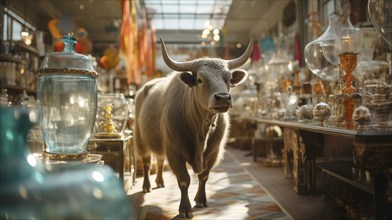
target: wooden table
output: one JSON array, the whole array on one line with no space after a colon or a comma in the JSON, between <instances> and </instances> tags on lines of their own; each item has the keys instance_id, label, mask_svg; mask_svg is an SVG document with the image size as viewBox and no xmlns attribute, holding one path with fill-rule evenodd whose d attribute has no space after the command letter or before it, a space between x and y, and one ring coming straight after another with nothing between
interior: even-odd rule
<instances>
[{"instance_id":1,"label":"wooden table","mask_svg":"<svg viewBox=\"0 0 392 220\"><path fill-rule=\"evenodd\" d=\"M254 117L250 118L258 123L263 123L267 125L276 125L281 127L284 131L285 173L293 175L295 191L300 194L311 193L315 190L316 170L317 166L326 175L330 175L351 186L364 191L372 195L374 199L375 215L376 219L381 219L384 217L392 218L392 131L388 130L370 130L362 131L346 129L337 127L319 126L311 122L305 123L294 121L283 121L271 119L266 119Z\"/></svg>"}]
</instances>

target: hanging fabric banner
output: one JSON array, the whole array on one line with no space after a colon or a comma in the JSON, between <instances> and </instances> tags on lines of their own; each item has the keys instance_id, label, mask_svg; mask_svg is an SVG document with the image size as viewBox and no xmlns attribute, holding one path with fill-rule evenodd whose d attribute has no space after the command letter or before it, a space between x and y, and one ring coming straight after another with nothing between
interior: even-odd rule
<instances>
[{"instance_id":1,"label":"hanging fabric banner","mask_svg":"<svg viewBox=\"0 0 392 220\"><path fill-rule=\"evenodd\" d=\"M138 86L141 82L141 67L140 54L141 56L139 42L140 41L139 37L138 22L137 9L137 5L136 3L140 1L136 0L132 0L131 3L132 3L131 8L131 18L132 16L131 23L131 29L133 36L133 58L134 56L133 65L131 71L133 71L134 79L134 81L129 81L128 79L128 83L134 82Z\"/></svg>"},{"instance_id":2,"label":"hanging fabric banner","mask_svg":"<svg viewBox=\"0 0 392 220\"><path fill-rule=\"evenodd\" d=\"M134 42L133 35L131 29L131 24L132 26L131 19L132 19L130 11L130 0L124 0L122 1L123 11L122 22L121 26L120 39L120 53L124 60L127 67L127 73L128 83L134 82L135 78L133 74L133 52Z\"/></svg>"}]
</instances>

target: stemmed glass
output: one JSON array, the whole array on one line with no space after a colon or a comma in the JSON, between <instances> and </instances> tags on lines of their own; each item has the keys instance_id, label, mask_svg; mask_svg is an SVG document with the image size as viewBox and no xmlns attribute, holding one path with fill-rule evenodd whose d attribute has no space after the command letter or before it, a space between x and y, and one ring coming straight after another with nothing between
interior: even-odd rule
<instances>
[{"instance_id":1,"label":"stemmed glass","mask_svg":"<svg viewBox=\"0 0 392 220\"><path fill-rule=\"evenodd\" d=\"M341 32L340 45L340 52L339 56L340 60L340 67L344 70L345 74L343 77L345 84L342 90L343 93L347 95L347 98L343 101L344 107L344 121L347 127L350 127L352 124L352 116L355 106L355 99L351 96L356 92L356 88L352 84L354 77L352 73L356 67L357 63L358 54L360 49L362 45L362 34L359 28L342 28Z\"/></svg>"}]
</instances>

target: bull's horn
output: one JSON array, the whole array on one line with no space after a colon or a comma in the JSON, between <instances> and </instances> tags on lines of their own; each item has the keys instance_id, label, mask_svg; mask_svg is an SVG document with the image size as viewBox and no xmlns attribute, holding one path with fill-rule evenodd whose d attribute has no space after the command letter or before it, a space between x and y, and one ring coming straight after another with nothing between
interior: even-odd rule
<instances>
[{"instance_id":1,"label":"bull's horn","mask_svg":"<svg viewBox=\"0 0 392 220\"><path fill-rule=\"evenodd\" d=\"M236 68L241 66L247 61L251 54L253 47L254 36L252 34L252 37L248 44L246 51L239 57L235 59L231 60L228 61L228 65L229 69L231 69Z\"/></svg>"},{"instance_id":2,"label":"bull's horn","mask_svg":"<svg viewBox=\"0 0 392 220\"><path fill-rule=\"evenodd\" d=\"M193 63L192 61L178 62L171 59L168 54L166 48L165 44L161 36L160 39L162 47L162 55L165 62L172 70L179 71L187 71L191 70L192 64Z\"/></svg>"}]
</instances>

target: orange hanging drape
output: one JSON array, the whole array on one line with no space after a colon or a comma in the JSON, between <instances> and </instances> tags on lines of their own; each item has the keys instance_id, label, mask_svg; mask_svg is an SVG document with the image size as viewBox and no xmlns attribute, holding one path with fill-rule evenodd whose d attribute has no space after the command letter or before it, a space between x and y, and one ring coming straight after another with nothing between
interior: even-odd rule
<instances>
[{"instance_id":1,"label":"orange hanging drape","mask_svg":"<svg viewBox=\"0 0 392 220\"><path fill-rule=\"evenodd\" d=\"M133 82L135 77L134 77L132 69L133 65L133 58L134 38L132 32L132 25L131 21L132 19L130 11L130 0L122 0L122 11L123 11L121 28L120 37L120 53L121 55L125 60L127 72L128 83L129 83Z\"/></svg>"},{"instance_id":2,"label":"orange hanging drape","mask_svg":"<svg viewBox=\"0 0 392 220\"><path fill-rule=\"evenodd\" d=\"M153 25L153 23L151 23L150 26L150 37L149 35L150 41L150 45L149 56L148 67L147 67L149 72L151 73L151 77L153 77L155 73L155 66L156 46L156 35L155 28Z\"/></svg>"},{"instance_id":3,"label":"orange hanging drape","mask_svg":"<svg viewBox=\"0 0 392 220\"><path fill-rule=\"evenodd\" d=\"M149 47L148 30L147 26L148 26L146 17L146 13L143 13L142 22L142 28L140 34L140 63L144 74L148 77L150 74L147 67L148 65L148 55Z\"/></svg>"},{"instance_id":4,"label":"orange hanging drape","mask_svg":"<svg viewBox=\"0 0 392 220\"><path fill-rule=\"evenodd\" d=\"M128 79L128 83L134 82L138 86L141 82L141 70L140 51L139 33L138 26L137 9L136 0L132 0L131 11L132 20L131 20L133 37L134 39L134 45L133 52L134 60L132 68L133 73L134 77L134 81L129 81Z\"/></svg>"}]
</instances>

